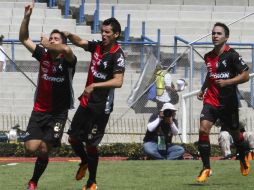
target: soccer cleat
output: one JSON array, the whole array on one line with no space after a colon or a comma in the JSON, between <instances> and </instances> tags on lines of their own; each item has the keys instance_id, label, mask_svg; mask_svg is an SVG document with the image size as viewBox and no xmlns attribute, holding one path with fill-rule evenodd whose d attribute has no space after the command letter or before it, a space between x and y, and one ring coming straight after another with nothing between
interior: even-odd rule
<instances>
[{"instance_id":1,"label":"soccer cleat","mask_svg":"<svg viewBox=\"0 0 254 190\"><path fill-rule=\"evenodd\" d=\"M35 190L37 186L37 184L31 180L28 182L28 185L27 190Z\"/></svg>"},{"instance_id":2,"label":"soccer cleat","mask_svg":"<svg viewBox=\"0 0 254 190\"><path fill-rule=\"evenodd\" d=\"M98 188L96 184L97 183L92 182L94 183L91 183L90 185L86 185L81 189L84 190L97 190Z\"/></svg>"},{"instance_id":3,"label":"soccer cleat","mask_svg":"<svg viewBox=\"0 0 254 190\"><path fill-rule=\"evenodd\" d=\"M76 174L76 180L80 180L85 176L87 168L88 168L88 164L80 163L79 166L79 168Z\"/></svg>"},{"instance_id":4,"label":"soccer cleat","mask_svg":"<svg viewBox=\"0 0 254 190\"><path fill-rule=\"evenodd\" d=\"M197 182L205 182L206 181L208 177L212 175L212 170L210 169L204 169L206 168L202 169L199 175L198 177L197 175Z\"/></svg>"},{"instance_id":5,"label":"soccer cleat","mask_svg":"<svg viewBox=\"0 0 254 190\"><path fill-rule=\"evenodd\" d=\"M244 160L240 160L240 169L243 176L247 176L249 174L250 170L249 155L247 154L244 158Z\"/></svg>"}]
</instances>

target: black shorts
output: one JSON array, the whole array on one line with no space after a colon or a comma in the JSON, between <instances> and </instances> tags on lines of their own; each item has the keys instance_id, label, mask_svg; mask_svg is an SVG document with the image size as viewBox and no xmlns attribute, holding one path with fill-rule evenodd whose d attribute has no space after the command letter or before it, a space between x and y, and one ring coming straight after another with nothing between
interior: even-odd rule
<instances>
[{"instance_id":1,"label":"black shorts","mask_svg":"<svg viewBox=\"0 0 254 190\"><path fill-rule=\"evenodd\" d=\"M106 126L109 119L110 114L100 113L96 113L91 110L92 109L81 107L83 106L79 106L76 112L72 121L70 129L68 130L68 134L73 137L76 138L81 141L86 143L88 145L97 146L101 141L104 135Z\"/></svg>"},{"instance_id":2,"label":"black shorts","mask_svg":"<svg viewBox=\"0 0 254 190\"><path fill-rule=\"evenodd\" d=\"M68 110L56 114L50 113L38 112L32 111L32 112L28 125L26 132L25 141L32 140L41 140L52 145L54 147L60 146L61 144L61 139L63 134L64 128L68 115Z\"/></svg>"},{"instance_id":3,"label":"black shorts","mask_svg":"<svg viewBox=\"0 0 254 190\"><path fill-rule=\"evenodd\" d=\"M204 104L200 117L200 121L205 120L207 120L214 123L219 118L224 128L230 129L233 130L239 129L239 115L238 108L228 107L219 107L217 108L209 104Z\"/></svg>"}]
</instances>

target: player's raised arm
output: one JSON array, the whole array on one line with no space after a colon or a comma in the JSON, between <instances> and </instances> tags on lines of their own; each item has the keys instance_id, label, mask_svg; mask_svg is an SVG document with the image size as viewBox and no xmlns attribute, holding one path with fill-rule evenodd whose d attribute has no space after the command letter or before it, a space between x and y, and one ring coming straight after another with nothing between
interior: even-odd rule
<instances>
[{"instance_id":1,"label":"player's raised arm","mask_svg":"<svg viewBox=\"0 0 254 190\"><path fill-rule=\"evenodd\" d=\"M58 54L62 53L68 62L72 63L75 58L74 54L72 50L66 43L67 40L66 39L64 36L63 32L61 32L57 30L53 30L51 34L49 40L47 37L43 36L41 38L41 45L50 51L54 52ZM60 41L62 41L61 43L57 43ZM62 34L62 39L61 37ZM61 35L58 35L59 34Z\"/></svg>"},{"instance_id":2,"label":"player's raised arm","mask_svg":"<svg viewBox=\"0 0 254 190\"><path fill-rule=\"evenodd\" d=\"M65 31L66 32L63 32L65 36L66 37L75 45L79 47L84 48L86 51L88 47L88 40L82 39L78 36L69 32Z\"/></svg>"},{"instance_id":3,"label":"player's raised arm","mask_svg":"<svg viewBox=\"0 0 254 190\"><path fill-rule=\"evenodd\" d=\"M30 16L31 16L34 5L34 4L30 5L25 6L24 18L23 19L20 28L19 35L19 39L22 44L32 53L33 53L36 47L36 44L30 39L29 35L29 31L28 27L29 27Z\"/></svg>"}]
</instances>

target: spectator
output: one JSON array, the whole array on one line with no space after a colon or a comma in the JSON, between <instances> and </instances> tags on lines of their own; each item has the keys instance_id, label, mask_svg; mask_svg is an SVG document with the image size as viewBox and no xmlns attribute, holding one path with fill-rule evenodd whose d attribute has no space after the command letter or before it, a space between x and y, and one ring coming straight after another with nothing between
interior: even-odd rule
<instances>
[{"instance_id":1,"label":"spectator","mask_svg":"<svg viewBox=\"0 0 254 190\"><path fill-rule=\"evenodd\" d=\"M223 159L230 159L234 156L233 155L231 151L231 146L234 144L233 139L228 130L228 129L225 128L221 122L216 122L217 125L222 125L218 140L223 156L222 160ZM241 127L240 131L243 133L244 143L245 141L245 146L247 146L250 151L248 154L248 159L251 160L252 160L252 154L254 150L254 133L252 132L246 132L244 127L242 123L240 123Z\"/></svg>"},{"instance_id":2,"label":"spectator","mask_svg":"<svg viewBox=\"0 0 254 190\"><path fill-rule=\"evenodd\" d=\"M85 175L87 168L89 172L89 177L86 184L83 188L83 190L93 190L97 189L96 175L99 158L98 146L102 139L103 138L110 114L113 110L114 94L114 89L122 87L125 68L125 59L123 51L117 41L121 33L121 24L114 18L110 18L103 21L101 28L101 33L102 41L94 42L96 41L88 41L68 32L65 32L65 36L73 43L79 47L83 48L85 51L89 51L92 55L88 76L84 91L80 97L80 104L75 114L71 124L71 127L68 132L69 136L69 141L74 151L81 158L81 163L76 175L76 180L81 180Z\"/></svg>"},{"instance_id":3,"label":"spectator","mask_svg":"<svg viewBox=\"0 0 254 190\"><path fill-rule=\"evenodd\" d=\"M147 130L144 139L144 151L147 155L153 159L160 160L165 159L169 160L173 160L182 159L184 152L184 148L178 145L176 145L172 144L172 137L178 135L179 131L177 127L177 121L175 118L176 113L177 109L170 103L164 103L163 106L159 112L159 113L154 114L150 117L149 122L147 126Z\"/></svg>"},{"instance_id":4,"label":"spectator","mask_svg":"<svg viewBox=\"0 0 254 190\"><path fill-rule=\"evenodd\" d=\"M4 36L2 34L0 37L0 72L5 72L6 70L6 58L4 49L2 45L3 43Z\"/></svg>"},{"instance_id":5,"label":"spectator","mask_svg":"<svg viewBox=\"0 0 254 190\"><path fill-rule=\"evenodd\" d=\"M25 147L27 151L32 152L38 151L38 155L35 164L33 175L28 184L28 190L33 190L37 187L39 179L47 167L49 159L49 151L52 146L57 147L61 145L61 140L68 114L68 109L73 108L73 97L72 80L75 72L76 58L69 46L67 46L67 40L63 33L57 30L53 30L50 35L49 39L45 37L41 37L41 43L36 45L29 36L29 23L34 4L25 6L24 17L20 29L19 38L22 44L31 52L33 57L37 59L39 63L38 84L36 91L34 105L27 128L25 138Z\"/></svg>"}]
</instances>

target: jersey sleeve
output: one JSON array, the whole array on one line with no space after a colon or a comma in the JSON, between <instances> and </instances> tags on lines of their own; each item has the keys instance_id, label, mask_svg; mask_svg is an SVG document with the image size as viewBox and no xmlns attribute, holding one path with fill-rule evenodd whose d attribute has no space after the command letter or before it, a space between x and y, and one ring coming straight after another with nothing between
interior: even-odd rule
<instances>
[{"instance_id":1,"label":"jersey sleeve","mask_svg":"<svg viewBox=\"0 0 254 190\"><path fill-rule=\"evenodd\" d=\"M37 60L40 61L42 57L45 52L45 48L41 47L43 46L38 45L37 44L34 52L32 56L33 57Z\"/></svg>"},{"instance_id":2,"label":"jersey sleeve","mask_svg":"<svg viewBox=\"0 0 254 190\"><path fill-rule=\"evenodd\" d=\"M74 60L72 62L68 62L65 58L66 63L69 63L67 65L69 66L67 67L74 68L75 67L77 62L77 58L75 54L74 56Z\"/></svg>"},{"instance_id":3,"label":"jersey sleeve","mask_svg":"<svg viewBox=\"0 0 254 190\"><path fill-rule=\"evenodd\" d=\"M125 70L125 59L123 51L119 51L117 52L116 52L114 57L113 58L114 65L113 72L114 73L123 73Z\"/></svg>"},{"instance_id":4,"label":"jersey sleeve","mask_svg":"<svg viewBox=\"0 0 254 190\"><path fill-rule=\"evenodd\" d=\"M249 68L242 58L237 52L233 52L232 55L232 63L234 67L238 73L242 73L244 71L248 70Z\"/></svg>"},{"instance_id":5,"label":"jersey sleeve","mask_svg":"<svg viewBox=\"0 0 254 190\"><path fill-rule=\"evenodd\" d=\"M95 52L96 46L98 43L99 42L93 41L88 41L88 46L87 51L91 52L91 53Z\"/></svg>"}]
</instances>

